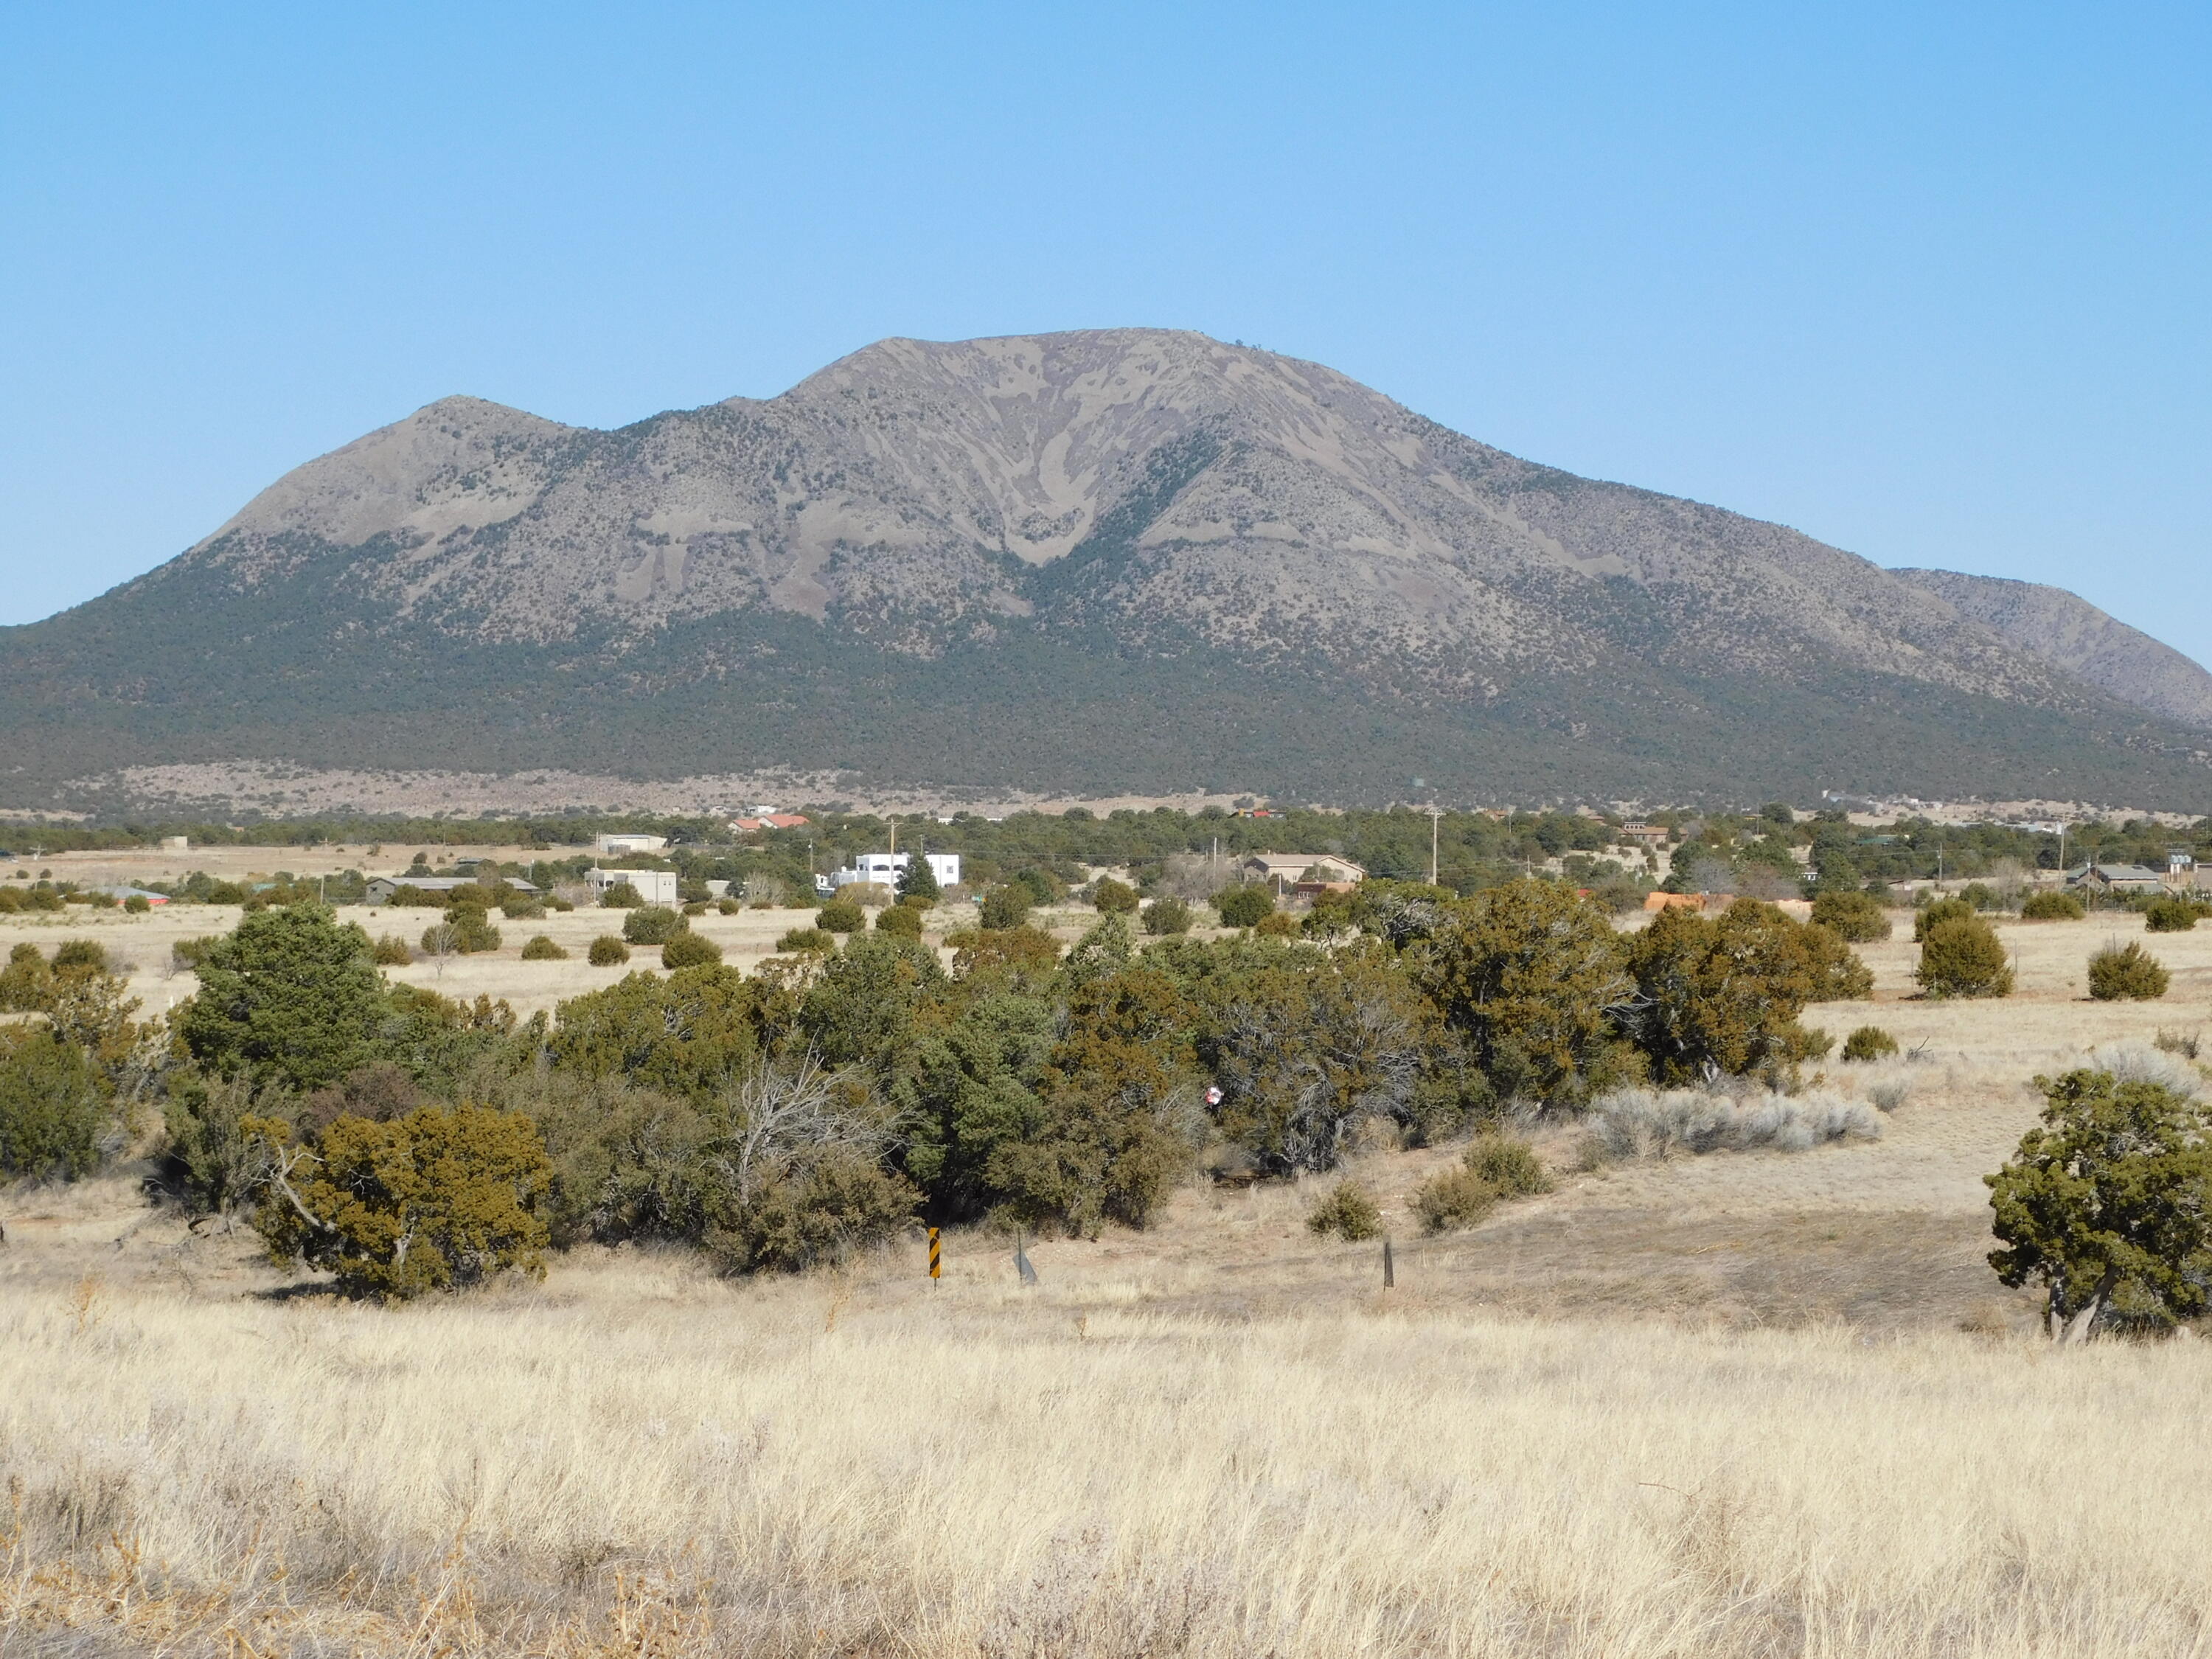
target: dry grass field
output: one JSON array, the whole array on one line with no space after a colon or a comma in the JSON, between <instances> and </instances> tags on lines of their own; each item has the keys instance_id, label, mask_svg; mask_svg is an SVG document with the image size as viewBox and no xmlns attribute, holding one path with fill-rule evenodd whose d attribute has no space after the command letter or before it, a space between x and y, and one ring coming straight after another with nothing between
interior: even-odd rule
<instances>
[{"instance_id":1,"label":"dry grass field","mask_svg":"<svg viewBox=\"0 0 2212 1659\"><path fill-rule=\"evenodd\" d=\"M1912 1002L1910 941L1867 947L1877 1000L1813 1011L1836 1035L1874 1020L1922 1055L1882 1072L1911 1085L1878 1141L1577 1171L1572 1127L1539 1135L1561 1183L1446 1240L1419 1237L1403 1199L1454 1151L1361 1154L1395 1237L1397 1286L1382 1289L1378 1248L1316 1240L1302 1224L1316 1188L1187 1188L1152 1231L1030 1245L1043 1284L1021 1290L1002 1239L951 1235L945 1282L929 1285L915 1242L843 1275L725 1282L681 1255L589 1250L557 1261L546 1279L395 1310L337 1304L259 1261L243 1233L193 1235L118 1178L0 1197L0 1469L13 1509L0 1553L0 1652L959 1655L2177 1656L2212 1650L2212 1348L2195 1341L2051 1351L2033 1335L2033 1303L1995 1284L1982 1185L2036 1111L2025 1081L2110 1040L2212 1027L2212 927L2148 941L2175 975L2161 1004L2081 1001L2085 957L2136 920L2006 926L2022 989L2001 1003ZM440 988L544 1006L617 971L514 960L526 923L495 957L451 964ZM171 917L69 919L147 956ZM708 917L743 962L791 916ZM23 916L0 924L0 943L46 933ZM1831 1085L1863 1089L1864 1068L1829 1066Z\"/></svg>"}]
</instances>

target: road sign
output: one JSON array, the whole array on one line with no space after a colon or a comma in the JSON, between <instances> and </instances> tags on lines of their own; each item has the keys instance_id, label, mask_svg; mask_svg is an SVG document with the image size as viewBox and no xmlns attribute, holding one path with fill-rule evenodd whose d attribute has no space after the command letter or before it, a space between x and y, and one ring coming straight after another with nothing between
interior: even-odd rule
<instances>
[{"instance_id":1,"label":"road sign","mask_svg":"<svg viewBox=\"0 0 2212 1659\"><path fill-rule=\"evenodd\" d=\"M941 1279L941 1255L939 1230L934 1227L927 1229L928 1251L928 1273L933 1281Z\"/></svg>"}]
</instances>

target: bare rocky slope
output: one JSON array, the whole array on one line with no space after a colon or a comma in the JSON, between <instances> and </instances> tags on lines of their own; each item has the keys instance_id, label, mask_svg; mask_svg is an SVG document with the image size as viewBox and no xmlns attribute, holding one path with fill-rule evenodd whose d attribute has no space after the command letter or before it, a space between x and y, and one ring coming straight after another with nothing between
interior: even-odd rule
<instances>
[{"instance_id":1,"label":"bare rocky slope","mask_svg":"<svg viewBox=\"0 0 2212 1659\"><path fill-rule=\"evenodd\" d=\"M2190 726L2212 730L2212 675L2189 657L2110 616L2067 590L2025 581L1944 571L1905 568L1892 573L1941 598L1961 616L1987 627L2009 643L2125 702Z\"/></svg>"},{"instance_id":2,"label":"bare rocky slope","mask_svg":"<svg viewBox=\"0 0 2212 1659\"><path fill-rule=\"evenodd\" d=\"M2057 633L2010 627L1985 605L1765 522L1525 462L1433 423L1326 368L1184 333L1128 329L944 343L890 339L852 355L779 397L667 413L611 433L569 428L471 398L447 398L289 473L205 541L140 580L53 620L0 633L0 714L20 738L15 778L40 792L118 765L224 757L508 770L567 764L662 777L780 765L842 769L871 780L1096 790L1240 787L1332 799L1392 797L1424 784L1490 798L1694 797L1846 788L2212 801L2194 714L2158 687L2154 714Z\"/></svg>"}]
</instances>

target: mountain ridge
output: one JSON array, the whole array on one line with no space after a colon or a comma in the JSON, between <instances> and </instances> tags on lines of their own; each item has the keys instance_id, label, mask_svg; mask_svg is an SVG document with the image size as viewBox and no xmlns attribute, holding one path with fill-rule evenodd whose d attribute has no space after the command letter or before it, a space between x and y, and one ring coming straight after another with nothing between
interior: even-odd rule
<instances>
[{"instance_id":1,"label":"mountain ridge","mask_svg":"<svg viewBox=\"0 0 2212 1659\"><path fill-rule=\"evenodd\" d=\"M1763 793L1753 770L1844 787L1958 795L1961 764L2002 795L2051 794L2054 778L2210 800L2201 743L2183 722L2113 694L2124 639L2069 666L1923 584L1778 525L1527 461L1433 422L1327 367L1171 331L1121 330L955 342L878 341L769 399L732 398L600 433L467 397L446 398L288 473L179 558L63 617L0 634L0 709L34 728L26 777L56 781L68 746L109 763L168 749L189 757L362 759L399 739L454 765L619 762L639 775L829 761L903 781L1001 768L1000 784L1182 788L1229 763L1241 724L1256 781L1376 792L1396 773L1562 795ZM1327 764L1299 734L1327 730L1351 752ZM883 710L900 709L913 741L885 741Z\"/></svg>"}]
</instances>

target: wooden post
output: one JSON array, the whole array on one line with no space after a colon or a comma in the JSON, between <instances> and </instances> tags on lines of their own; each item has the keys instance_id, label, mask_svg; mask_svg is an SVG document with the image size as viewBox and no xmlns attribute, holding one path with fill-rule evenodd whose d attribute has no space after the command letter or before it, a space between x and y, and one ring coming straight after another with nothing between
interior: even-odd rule
<instances>
[{"instance_id":1,"label":"wooden post","mask_svg":"<svg viewBox=\"0 0 2212 1659\"><path fill-rule=\"evenodd\" d=\"M1391 1241L1386 1237L1382 1252L1383 1279L1384 1287L1388 1289L1395 1287L1394 1255Z\"/></svg>"},{"instance_id":2,"label":"wooden post","mask_svg":"<svg viewBox=\"0 0 2212 1659\"><path fill-rule=\"evenodd\" d=\"M933 1282L941 1279L941 1255L939 1229L931 1226L927 1231L928 1253L928 1274Z\"/></svg>"}]
</instances>

